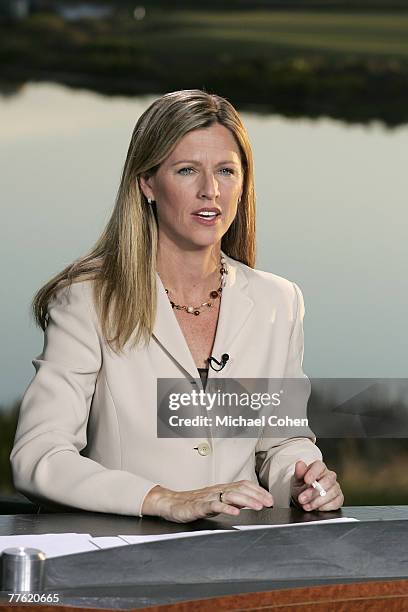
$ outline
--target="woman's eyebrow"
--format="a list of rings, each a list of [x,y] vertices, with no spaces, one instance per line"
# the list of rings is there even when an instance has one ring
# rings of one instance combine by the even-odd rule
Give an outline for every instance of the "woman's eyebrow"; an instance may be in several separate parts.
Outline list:
[[[171,165],[173,166],[177,165],[181,163],[189,163],[199,165],[201,165],[201,162],[197,160],[180,160],[175,162]],[[240,164],[238,162],[231,160],[223,160],[225,161],[221,161],[214,165],[223,165],[227,164],[234,165],[238,166]]]

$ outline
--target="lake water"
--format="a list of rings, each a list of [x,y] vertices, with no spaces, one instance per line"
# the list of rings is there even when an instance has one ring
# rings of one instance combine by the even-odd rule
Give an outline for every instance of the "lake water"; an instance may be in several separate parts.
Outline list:
[[[407,285],[408,125],[390,131],[378,122],[369,126],[349,125],[329,119],[307,120],[242,113],[254,150],[256,170],[258,244],[257,267],[294,280],[303,290],[306,307],[304,368],[308,375],[318,377],[407,377],[408,332],[407,327],[408,297]],[[137,118],[156,97],[112,98],[51,84],[27,84],[16,96],[0,99],[0,147],[2,230],[1,372],[0,405],[7,405],[22,395],[35,370],[30,361],[42,351],[42,335],[29,317],[29,305],[35,291],[61,268],[88,250],[101,232],[111,212],[130,137]]]

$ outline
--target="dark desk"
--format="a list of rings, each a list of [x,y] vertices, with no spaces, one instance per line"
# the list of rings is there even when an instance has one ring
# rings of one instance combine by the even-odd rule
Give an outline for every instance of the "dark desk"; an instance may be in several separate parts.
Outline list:
[[[303,513],[294,509],[266,509],[260,512],[244,510],[239,518],[217,518],[186,524],[175,524],[152,518],[141,519],[88,513],[0,515],[0,535],[35,533],[83,532],[96,536],[124,534],[154,534],[202,529],[226,529],[235,524],[278,524],[344,516],[358,518],[360,523],[252,530],[141,544],[51,559],[47,561],[47,580],[45,592],[58,592],[62,603],[92,607],[129,608],[238,593],[248,593],[294,587],[408,578],[408,506],[390,507],[345,507],[342,511],[329,513]]]

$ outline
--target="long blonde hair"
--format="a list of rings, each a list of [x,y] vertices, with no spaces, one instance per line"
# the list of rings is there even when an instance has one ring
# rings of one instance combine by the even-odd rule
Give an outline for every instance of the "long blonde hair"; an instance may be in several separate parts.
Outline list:
[[[192,130],[208,127],[218,122],[226,127],[233,133],[239,146],[244,176],[243,192],[235,219],[222,239],[221,248],[229,256],[251,267],[255,265],[255,205],[253,160],[251,148],[246,130],[237,112],[229,101],[219,96],[195,89],[167,93],[155,101],[140,117],[134,129],[125,162],[113,212],[103,232],[90,252],[72,263],[48,281],[35,295],[32,304],[32,310],[36,323],[45,331],[48,321],[48,305],[57,292],[75,282],[93,279],[93,297],[104,338],[112,350],[119,353],[134,332],[133,346],[144,340],[146,344],[152,335],[156,313],[156,266],[158,231],[155,206],[149,205],[139,185],[139,177],[143,174],[154,174],[183,136]]]

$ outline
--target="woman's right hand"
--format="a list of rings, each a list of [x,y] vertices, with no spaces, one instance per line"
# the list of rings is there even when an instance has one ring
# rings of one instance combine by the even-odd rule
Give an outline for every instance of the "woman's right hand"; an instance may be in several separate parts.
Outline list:
[[[144,500],[141,511],[142,515],[159,516],[166,520],[182,523],[193,521],[199,519],[213,517],[219,514],[238,516],[241,508],[246,507],[256,510],[260,510],[264,507],[271,507],[273,503],[273,498],[271,494],[259,485],[249,480],[242,480],[236,482],[216,485],[189,491],[174,491],[158,485],[149,491]],[[219,499],[219,493],[223,491],[222,503]]]

